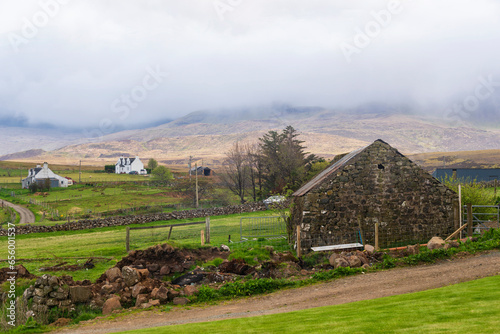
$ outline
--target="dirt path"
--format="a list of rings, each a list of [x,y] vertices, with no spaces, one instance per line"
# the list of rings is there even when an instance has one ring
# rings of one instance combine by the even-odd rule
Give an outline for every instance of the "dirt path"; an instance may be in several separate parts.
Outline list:
[[[11,207],[12,208],[19,213],[20,217],[20,224],[30,223],[34,223],[35,222],[35,218],[34,214],[30,210],[26,208],[0,199],[0,205],[5,206]]]
[[[500,274],[500,252],[495,251],[468,258],[441,261],[435,264],[393,269],[349,277],[331,282],[295,289],[280,291],[272,294],[228,302],[218,305],[202,307],[176,308],[169,312],[160,314],[150,311],[134,314],[110,321],[104,321],[94,320],[87,324],[62,330],[56,333],[72,333],[76,334],[99,333],[107,333],[160,326],[254,316],[287,312],[323,306],[340,304],[426,290]]]

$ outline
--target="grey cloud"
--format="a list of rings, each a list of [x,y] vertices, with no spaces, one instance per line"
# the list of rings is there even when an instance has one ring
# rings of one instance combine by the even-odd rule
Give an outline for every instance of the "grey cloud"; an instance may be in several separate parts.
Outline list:
[[[388,9],[389,1],[360,2],[317,0],[312,1],[290,0],[266,1],[262,0],[115,1],[72,1],[60,6],[55,16],[15,52],[9,40],[15,34],[22,36],[23,24],[41,10],[39,1],[8,2],[0,12],[0,103],[7,111],[0,111],[0,119],[24,114],[31,124],[46,123],[62,126],[98,127],[104,120],[118,129],[178,117],[195,110],[236,108],[282,101],[289,104],[347,108],[371,102],[416,104],[423,110],[436,109],[442,113],[455,101],[459,101],[472,94],[481,76],[495,75],[500,81],[500,20],[500,3],[492,0],[466,1],[402,1],[400,13],[392,15],[389,23],[348,61],[339,46],[343,43],[354,45],[358,27],[363,32],[366,25],[374,20],[373,14]],[[156,87],[147,91],[144,100],[140,94],[149,67],[158,67],[169,75]],[[137,96],[127,114],[114,112],[113,101],[135,92]]]

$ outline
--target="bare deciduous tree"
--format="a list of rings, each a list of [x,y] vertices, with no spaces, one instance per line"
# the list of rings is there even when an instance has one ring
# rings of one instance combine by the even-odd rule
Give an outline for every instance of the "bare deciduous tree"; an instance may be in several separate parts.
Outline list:
[[[245,153],[244,146],[237,141],[230,150],[226,154],[226,156],[220,177],[223,184],[225,186],[236,195],[239,197],[241,203],[245,203],[245,193],[248,183],[248,171],[247,157]]]

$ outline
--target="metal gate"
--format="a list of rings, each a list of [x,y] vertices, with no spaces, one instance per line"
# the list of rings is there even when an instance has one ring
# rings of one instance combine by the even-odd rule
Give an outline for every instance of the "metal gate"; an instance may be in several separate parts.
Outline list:
[[[500,228],[500,219],[499,221],[500,213],[500,205],[495,206],[487,205],[472,205],[472,220],[474,231],[474,233],[482,233],[492,228]],[[468,211],[467,205],[463,205],[463,221],[467,223],[467,217]]]
[[[273,216],[269,217],[242,217],[240,220],[240,241],[248,240],[252,238],[263,238],[267,239],[274,238],[286,238],[287,235],[286,224],[284,220],[281,216]]]

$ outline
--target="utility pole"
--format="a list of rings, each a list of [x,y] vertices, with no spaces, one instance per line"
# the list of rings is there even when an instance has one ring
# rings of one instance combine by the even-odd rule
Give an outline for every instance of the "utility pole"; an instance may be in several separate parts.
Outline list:
[[[199,205],[198,190],[198,176],[197,163],[195,163],[195,177],[196,183],[195,181],[196,185],[196,207],[197,209]]]
[[[189,157],[188,167],[189,169],[189,176],[191,180],[191,174],[192,162],[192,158],[194,157],[190,156]]]
[[[81,161],[80,159],[79,170],[79,183],[81,183]]]

